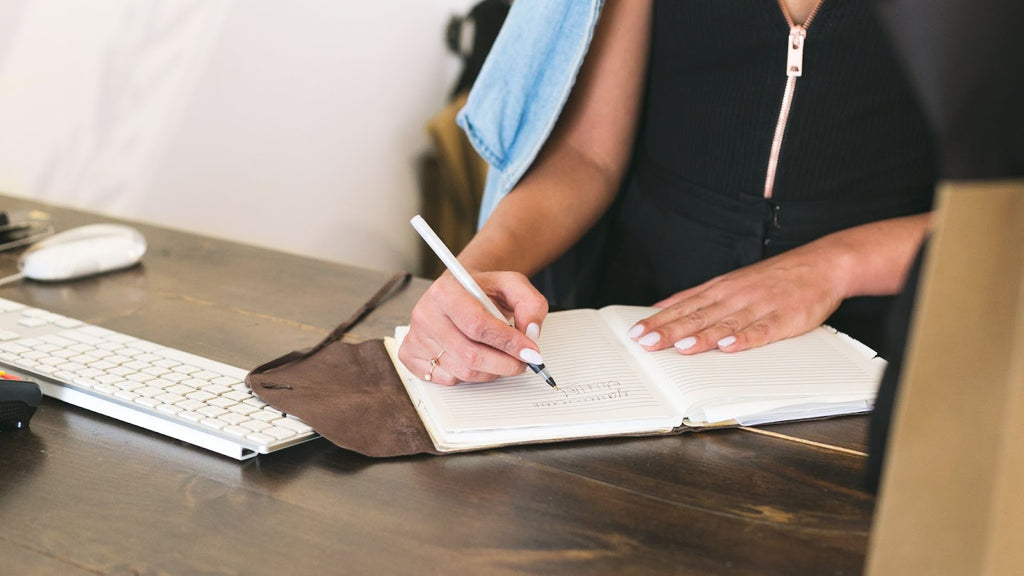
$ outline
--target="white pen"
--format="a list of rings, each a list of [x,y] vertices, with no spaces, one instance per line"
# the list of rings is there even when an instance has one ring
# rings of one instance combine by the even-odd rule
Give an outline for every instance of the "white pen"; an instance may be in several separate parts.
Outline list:
[[[503,322],[509,323],[508,319],[501,312],[438,236],[419,214],[411,219],[411,224],[435,253],[460,284],[464,288],[473,296],[494,316]],[[544,364],[538,364],[526,363],[532,370],[543,378],[552,388],[557,389],[555,381],[547,372]]]

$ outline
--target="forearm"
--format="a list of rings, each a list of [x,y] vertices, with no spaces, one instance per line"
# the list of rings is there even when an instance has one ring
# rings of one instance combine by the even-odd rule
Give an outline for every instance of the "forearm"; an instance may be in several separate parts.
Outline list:
[[[605,5],[593,42],[566,107],[552,136],[523,180],[503,199],[477,235],[458,257],[469,270],[510,270],[533,275],[568,249],[592,226],[611,203],[630,159],[645,77],[651,10],[651,1],[623,0]]]
[[[924,214],[883,220],[840,231],[824,237],[806,246],[810,250],[824,250],[835,259],[837,288],[844,298],[858,296],[895,294],[901,289],[910,266],[928,230],[931,214]]]
[[[510,270],[532,275],[554,260],[574,244],[597,220],[610,204],[617,190],[620,174],[604,169],[570,146],[557,147],[545,157],[498,206],[485,224],[458,257],[468,269],[475,271]]]

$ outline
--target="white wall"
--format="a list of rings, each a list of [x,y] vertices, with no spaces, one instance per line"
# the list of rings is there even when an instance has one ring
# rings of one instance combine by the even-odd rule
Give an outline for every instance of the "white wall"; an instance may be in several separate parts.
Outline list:
[[[0,4],[0,191],[327,259],[386,270],[415,269],[419,244],[407,221],[420,207],[415,167],[416,157],[430,147],[423,125],[442,105],[459,71],[459,61],[443,48],[443,29],[450,14],[467,12],[472,0],[3,0]]]

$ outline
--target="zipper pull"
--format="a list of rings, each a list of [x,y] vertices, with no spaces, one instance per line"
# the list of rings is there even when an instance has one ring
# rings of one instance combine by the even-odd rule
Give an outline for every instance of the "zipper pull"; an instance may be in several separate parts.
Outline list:
[[[787,59],[787,76],[792,77],[801,77],[803,68],[803,58],[804,44],[806,36],[806,30],[803,26],[795,25],[791,27],[788,41],[789,43]]]

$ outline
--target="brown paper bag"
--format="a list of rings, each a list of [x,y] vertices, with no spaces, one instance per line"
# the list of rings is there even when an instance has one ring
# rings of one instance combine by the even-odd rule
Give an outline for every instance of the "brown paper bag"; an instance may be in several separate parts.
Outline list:
[[[927,254],[885,464],[868,561],[869,574],[1019,574],[1024,561],[1024,496],[1020,496],[1024,483],[1024,179],[998,182],[948,183],[940,191],[935,233]]]

